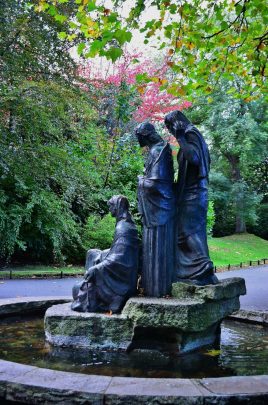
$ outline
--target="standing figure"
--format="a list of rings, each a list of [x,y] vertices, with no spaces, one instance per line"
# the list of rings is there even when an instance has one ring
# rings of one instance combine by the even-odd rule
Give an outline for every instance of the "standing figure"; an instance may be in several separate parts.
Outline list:
[[[149,150],[147,160],[145,164],[144,176],[138,176],[138,197],[139,211],[142,216],[143,224],[142,253],[142,272],[141,276],[142,284],[146,296],[159,297],[170,294],[173,279],[175,262],[174,231],[175,200],[173,190],[173,181],[174,175],[172,155],[170,146],[157,133],[154,126],[147,122],[139,125],[135,133],[141,147],[147,146]]]
[[[74,310],[80,312],[103,312],[112,311],[112,313],[119,313],[128,299],[136,294],[137,286],[138,258],[138,247],[139,245],[137,229],[129,212],[129,204],[127,198],[120,195],[112,197],[108,202],[109,209],[111,213],[116,219],[116,224],[113,242],[111,248],[102,252],[95,249],[87,252],[86,271],[83,281],[76,284],[73,288],[73,301],[71,307]]]
[[[165,124],[168,129],[176,138],[180,146],[178,157],[179,171],[177,190],[177,216],[178,238],[177,263],[177,281],[190,281],[198,285],[214,284],[218,282],[217,278],[213,273],[213,264],[209,257],[207,241],[206,226],[208,203],[208,178],[210,166],[210,158],[208,148],[202,135],[180,111],[174,111],[165,116]]]

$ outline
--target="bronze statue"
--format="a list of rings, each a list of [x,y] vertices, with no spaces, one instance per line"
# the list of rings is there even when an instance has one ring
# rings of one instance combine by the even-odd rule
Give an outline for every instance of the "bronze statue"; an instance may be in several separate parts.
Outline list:
[[[177,266],[177,281],[189,281],[199,285],[214,284],[218,282],[217,278],[213,273],[213,264],[209,257],[207,241],[206,226],[208,203],[208,178],[210,166],[210,158],[208,148],[202,135],[180,111],[174,111],[165,116],[165,124],[168,129],[176,138],[180,146],[178,157],[179,173],[176,193],[177,195],[177,227],[178,233]]]
[[[120,312],[128,298],[132,297],[136,294],[137,284],[138,260],[138,253],[139,245],[137,229],[129,212],[129,204],[127,198],[120,195],[112,197],[108,202],[109,209],[111,213],[116,219],[116,224],[113,242],[111,248],[105,251],[101,251],[96,249],[87,252],[86,271],[83,281],[76,284],[73,288],[73,301],[71,307],[74,310],[80,312],[109,312],[116,313]]]
[[[174,230],[175,200],[173,190],[173,181],[174,173],[171,149],[168,143],[163,140],[157,133],[154,126],[147,122],[139,125],[135,133],[141,147],[148,146],[148,156],[145,165],[144,176],[139,176],[138,181],[138,199],[139,211],[142,216],[143,224],[142,251],[142,269],[141,280],[146,296],[157,297],[165,296],[170,293],[174,272],[175,257],[174,240]]]

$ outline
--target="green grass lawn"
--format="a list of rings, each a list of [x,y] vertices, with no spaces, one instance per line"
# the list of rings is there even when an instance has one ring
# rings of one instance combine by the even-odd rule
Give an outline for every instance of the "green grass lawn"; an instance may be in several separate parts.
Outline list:
[[[233,266],[238,265],[242,262],[256,261],[261,259],[268,258],[268,241],[260,238],[252,234],[238,234],[219,238],[210,238],[208,241],[209,246],[210,256],[214,263],[214,265],[218,267],[227,266],[230,264]]]
[[[238,266],[241,262],[249,264],[249,261],[257,261],[268,257],[268,241],[262,239],[252,234],[240,234],[217,238],[210,238],[208,241],[211,259],[212,259],[216,267],[225,267],[229,265],[233,266]],[[77,266],[56,267],[48,266],[32,266],[19,267],[11,267],[0,271],[0,278],[9,278],[10,270],[12,271],[12,278],[25,278],[48,277],[61,277],[61,271],[63,276],[72,276],[84,274],[84,268]]]
[[[26,278],[47,277],[57,277],[66,276],[73,276],[80,275],[84,274],[84,267],[75,266],[57,267],[48,266],[40,265],[41,266],[35,265],[27,265],[29,266],[17,267],[12,267],[6,268],[0,271],[0,278],[9,278],[11,270],[12,274],[12,278]]]

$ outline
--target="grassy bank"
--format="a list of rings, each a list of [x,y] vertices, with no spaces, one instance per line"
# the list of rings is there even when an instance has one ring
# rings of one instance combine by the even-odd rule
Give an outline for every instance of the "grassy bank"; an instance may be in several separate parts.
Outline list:
[[[217,268],[226,267],[230,264],[232,267],[237,266],[242,262],[244,266],[251,261],[257,261],[268,257],[268,241],[262,239],[252,234],[240,234],[219,238],[210,238],[208,242],[211,258]],[[76,266],[57,267],[47,266],[26,266],[22,267],[11,267],[0,271],[0,278],[5,279],[10,277],[10,270],[12,278],[23,278],[60,277],[75,276],[84,274],[84,268]]]
[[[17,267],[12,267],[6,268],[0,271],[0,278],[7,279],[5,278],[10,278],[10,272],[12,278],[42,278],[53,277],[58,278],[62,277],[75,276],[84,274],[84,267],[73,266],[59,267],[48,266],[28,265],[29,266]]]
[[[219,267],[231,265],[232,266],[239,265],[239,263],[244,262],[254,261],[266,258],[268,258],[268,241],[262,239],[252,234],[238,234],[219,238],[210,238],[208,242],[209,246],[210,256],[213,261],[215,266]]]

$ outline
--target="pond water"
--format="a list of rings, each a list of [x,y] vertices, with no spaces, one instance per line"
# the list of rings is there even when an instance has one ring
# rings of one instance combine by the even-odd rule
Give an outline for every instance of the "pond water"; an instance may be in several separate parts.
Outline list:
[[[230,376],[235,375],[255,375],[268,374],[268,328],[260,326],[232,321],[224,321],[222,325],[221,343],[217,350],[209,347],[194,353],[180,355],[176,353],[152,352],[136,350],[128,354],[124,352],[94,351],[70,348],[59,348],[53,347],[46,342],[44,336],[43,317],[35,316],[22,318],[16,317],[0,320],[0,359],[51,369],[99,375],[135,377],[197,378]]]

